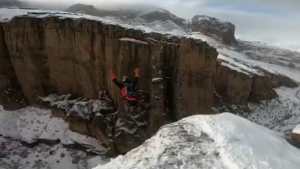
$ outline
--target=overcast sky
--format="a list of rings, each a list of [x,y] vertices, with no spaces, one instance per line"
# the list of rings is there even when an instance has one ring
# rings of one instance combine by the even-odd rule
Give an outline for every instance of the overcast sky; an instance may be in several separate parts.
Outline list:
[[[237,37],[244,40],[260,41],[275,45],[300,51],[300,0],[32,0],[30,1],[41,2],[63,3],[66,5],[77,3],[93,4],[99,6],[113,6],[117,4],[146,4],[155,5],[167,9],[180,16],[185,18],[189,18],[196,14],[204,14],[220,18],[231,22],[235,24],[237,28]],[[29,0],[22,0],[25,1]]]

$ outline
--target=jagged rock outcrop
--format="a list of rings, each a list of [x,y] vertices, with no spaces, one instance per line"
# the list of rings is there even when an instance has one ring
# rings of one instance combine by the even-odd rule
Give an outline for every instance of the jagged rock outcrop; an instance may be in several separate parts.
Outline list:
[[[273,86],[279,84],[278,80],[281,76],[274,75],[270,76],[267,72],[264,74],[257,74],[252,72],[248,72],[239,68],[235,68],[223,61],[219,61],[217,64],[216,83],[216,91],[221,97],[219,101],[222,103],[231,104],[240,104],[238,105],[246,104],[249,102],[258,102],[262,100],[268,100],[277,97],[277,95],[274,88],[280,86]]]
[[[186,23],[185,19],[179,17],[171,13],[171,12],[164,9],[157,9],[155,10],[141,14],[139,17],[144,19],[145,21],[150,23],[156,21],[172,21],[176,24],[182,28],[184,28],[186,27]]]
[[[235,27],[232,23],[228,22],[224,22],[216,18],[211,17],[203,15],[197,15],[192,18],[191,28],[193,32],[200,32],[206,35],[211,36],[222,41],[224,44],[231,45],[236,44],[235,31]]]

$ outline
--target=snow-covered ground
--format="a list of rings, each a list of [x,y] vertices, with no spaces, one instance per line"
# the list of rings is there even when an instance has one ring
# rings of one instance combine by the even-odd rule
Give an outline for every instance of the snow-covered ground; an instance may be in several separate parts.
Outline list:
[[[91,148],[91,151],[105,151],[105,149],[100,145],[96,139],[73,132],[69,128],[68,123],[62,119],[54,117],[52,117],[50,110],[42,109],[34,107],[28,107],[14,111],[8,111],[4,110],[2,106],[0,106],[0,135],[29,143],[34,143],[40,140],[56,141],[60,141],[63,145],[71,145],[76,143],[84,145],[88,145],[89,148]]]
[[[95,161],[96,159],[98,164],[106,160],[99,160],[104,157],[92,155],[86,152],[104,152],[105,150],[98,142],[96,139],[70,131],[67,123],[63,119],[52,117],[50,110],[42,109],[34,107],[28,107],[14,111],[5,111],[1,105],[0,108],[0,169],[13,169],[17,168],[28,169],[60,169],[64,168],[73,169],[89,169],[96,165]],[[65,148],[70,147],[80,145],[86,149],[85,151],[79,149]]]
[[[300,87],[294,89],[290,88],[283,87],[276,90],[279,96],[279,97],[270,101],[264,101],[259,104],[249,104],[250,112],[252,113],[245,113],[243,116],[252,121],[276,131],[286,136],[288,136],[291,132],[300,122],[300,96],[299,98],[300,91]]]
[[[100,157],[94,157],[83,151],[64,147],[62,144],[50,145],[43,144],[43,143],[30,147],[27,146],[18,141],[0,136],[0,149],[1,147],[0,156],[0,168],[3,169],[65,169],[89,169],[98,165],[101,161],[105,162],[107,160]],[[95,164],[95,158],[98,164]]]
[[[107,164],[96,167],[95,169],[187,169],[240,169],[244,168],[255,169],[298,169],[300,164],[300,151],[296,148],[292,146],[275,132],[251,122],[238,116],[228,113],[216,115],[200,115],[189,117],[178,122],[164,126],[156,135],[148,140],[142,145],[123,156],[118,157]]]

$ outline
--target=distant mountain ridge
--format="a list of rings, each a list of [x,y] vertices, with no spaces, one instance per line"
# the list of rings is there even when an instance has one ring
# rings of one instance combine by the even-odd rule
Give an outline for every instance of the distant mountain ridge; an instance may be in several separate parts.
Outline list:
[[[0,0],[0,7],[21,7],[25,4],[24,3],[17,0]]]
[[[175,23],[177,25],[183,28],[186,26],[186,20],[177,16],[169,11],[164,9],[155,7],[151,7],[147,8],[147,7],[136,8],[126,7],[118,9],[99,9],[92,5],[80,4],[81,3],[73,5],[66,9],[67,12],[80,13],[103,17],[114,17],[123,20],[129,20],[130,22],[135,21],[139,21],[143,20],[144,22],[149,23],[157,21],[163,21],[161,22],[171,21]]]
[[[118,17],[132,18],[135,14],[136,15],[134,11],[124,10],[111,10],[99,9],[92,5],[81,4],[79,3],[71,6],[67,9],[65,10],[68,12],[78,13],[82,13],[96,16],[105,17],[107,16]]]
[[[216,18],[211,17],[203,15],[196,15],[189,21],[183,18],[177,16],[171,12],[165,9],[150,6],[150,7],[145,6],[133,8],[134,7],[123,7],[112,9],[101,9],[96,7],[92,5],[80,4],[81,3],[70,6],[66,11],[69,12],[78,13],[82,13],[102,17],[111,17],[123,21],[123,22],[137,27],[143,25],[156,29],[173,30],[179,30],[179,32],[188,34],[192,32],[200,32],[204,34],[212,37],[220,41],[225,44],[232,45],[236,44],[235,31],[235,25],[229,22],[224,22]]]

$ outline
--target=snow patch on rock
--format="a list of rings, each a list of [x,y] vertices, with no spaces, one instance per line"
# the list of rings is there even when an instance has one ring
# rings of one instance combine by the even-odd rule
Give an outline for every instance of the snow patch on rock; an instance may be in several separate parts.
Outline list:
[[[143,41],[132,38],[129,38],[126,37],[118,39],[121,41],[131,42],[145,45],[148,45],[148,42]]]
[[[99,99],[89,99],[78,97],[80,98],[72,98],[71,94],[62,95],[52,94],[46,97],[40,97],[41,101],[48,104],[52,107],[62,110],[67,113],[67,117],[71,115],[86,120],[90,120],[96,113],[100,113],[102,111],[111,111],[114,109],[113,105],[113,101],[105,93],[101,92],[99,92]]]

